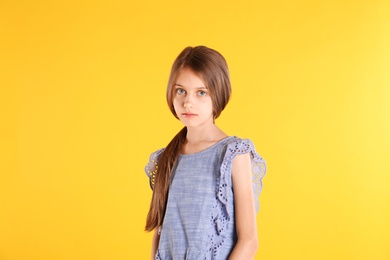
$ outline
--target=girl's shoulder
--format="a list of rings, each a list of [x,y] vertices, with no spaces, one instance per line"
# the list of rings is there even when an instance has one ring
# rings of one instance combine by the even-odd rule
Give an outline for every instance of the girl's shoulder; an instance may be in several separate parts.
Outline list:
[[[230,137],[226,144],[226,155],[229,156],[235,156],[238,154],[250,153],[249,152],[257,153],[255,147],[255,146],[251,139],[245,138],[241,138],[233,135],[231,139]]]
[[[149,178],[151,188],[153,189],[154,185],[154,182],[156,175],[158,167],[158,162],[159,158],[163,152],[165,148],[162,148],[150,154],[149,160],[144,169],[144,170],[146,174]]]
[[[266,165],[265,161],[261,155],[257,151],[254,144],[251,139],[241,138],[235,136],[228,141],[223,156],[221,168],[222,174],[230,172],[232,165],[233,160],[237,155],[244,154],[249,154],[251,159],[252,169],[254,175],[261,179],[265,175],[266,169]]]
[[[262,180],[266,172],[266,165],[265,161],[256,150],[253,142],[249,139],[244,138],[234,137],[227,142],[226,151],[223,158],[220,171],[220,183],[219,188],[220,192],[219,197],[220,201],[225,204],[227,203],[225,194],[229,193],[228,189],[231,179],[232,164],[233,160],[237,155],[241,154],[245,154],[249,153],[251,161],[251,165],[253,185],[253,189],[255,200],[255,207],[257,212],[260,206],[258,198],[262,189]]]
[[[150,154],[149,161],[155,160],[159,160],[158,159],[165,149],[166,148],[161,148],[155,151]]]
[[[165,149],[166,148],[161,148],[156,151],[150,154],[149,160],[146,166],[145,167],[145,171],[149,177],[150,177],[153,172],[156,171],[158,165],[158,161],[161,155]]]

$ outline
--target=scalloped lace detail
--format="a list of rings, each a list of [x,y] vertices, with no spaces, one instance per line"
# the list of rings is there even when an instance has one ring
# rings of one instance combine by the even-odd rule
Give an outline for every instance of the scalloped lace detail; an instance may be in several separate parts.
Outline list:
[[[237,139],[228,144],[225,155],[220,168],[220,179],[216,182],[220,184],[217,188],[216,204],[213,209],[210,221],[211,226],[215,228],[210,230],[208,237],[209,241],[204,259],[210,260],[214,259],[218,259],[218,249],[224,242],[226,238],[225,233],[227,226],[231,219],[229,214],[232,203],[228,203],[228,194],[230,189],[228,180],[231,176],[231,171],[232,161],[236,155],[250,153],[251,159],[253,188],[255,201],[256,213],[259,209],[259,196],[262,189],[262,178],[264,177],[266,170],[266,165],[264,160],[256,151],[252,142],[248,139]]]
[[[162,148],[158,150],[150,155],[149,161],[144,170],[147,175],[149,178],[149,183],[152,190],[153,190],[155,182],[155,178],[157,173],[158,167],[158,159],[164,150],[164,148]]]

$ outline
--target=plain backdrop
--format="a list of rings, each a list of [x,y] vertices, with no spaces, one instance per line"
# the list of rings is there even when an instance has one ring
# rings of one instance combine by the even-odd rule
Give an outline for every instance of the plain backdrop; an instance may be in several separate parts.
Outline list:
[[[151,195],[148,180],[143,170],[150,153],[166,145],[182,125],[171,114],[165,102],[165,91],[171,63],[185,46],[205,45],[220,51],[228,61],[233,87],[232,99],[216,123],[229,134],[252,139],[259,153],[265,158],[268,168],[261,197],[261,208],[257,218],[260,246],[256,258],[265,260],[294,259],[300,260],[351,259],[389,260],[390,256],[389,238],[390,228],[390,4],[388,0],[268,1],[176,1],[99,1],[0,0],[0,260],[117,260],[149,258],[151,234],[143,232]]]

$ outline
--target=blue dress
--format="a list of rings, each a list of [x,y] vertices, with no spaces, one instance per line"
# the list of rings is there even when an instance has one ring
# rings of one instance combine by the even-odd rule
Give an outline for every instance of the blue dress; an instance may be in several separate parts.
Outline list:
[[[190,260],[209,259],[228,259],[237,241],[237,236],[235,228],[234,194],[232,184],[231,175],[232,159],[239,154],[251,153],[253,184],[256,212],[259,208],[258,198],[262,188],[262,179],[266,170],[265,162],[256,151],[252,142],[248,139],[241,139],[234,136],[230,136],[218,142],[205,150],[192,154],[180,154],[171,175],[166,211],[161,229],[160,241],[156,254],[156,259],[169,260],[186,259]],[[151,186],[153,189],[154,177],[157,172],[158,159],[164,149],[161,149],[151,154],[149,162],[145,167],[145,171],[149,177]]]

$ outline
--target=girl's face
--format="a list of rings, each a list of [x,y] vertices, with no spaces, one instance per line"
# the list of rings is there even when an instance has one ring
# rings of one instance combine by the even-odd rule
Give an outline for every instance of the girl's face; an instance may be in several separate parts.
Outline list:
[[[204,126],[209,124],[213,124],[213,106],[210,94],[203,81],[189,68],[184,68],[180,73],[177,78],[174,88],[173,103],[176,114],[184,125],[190,127]]]

